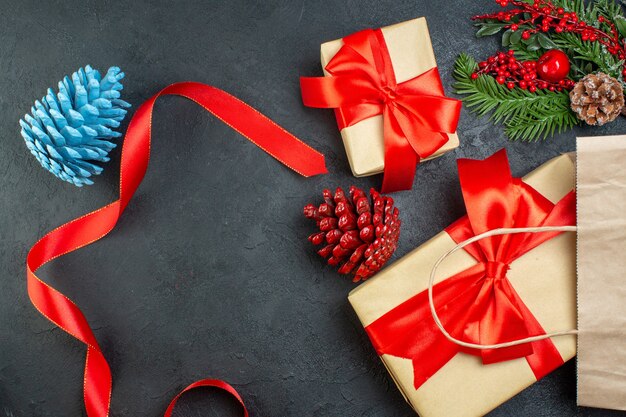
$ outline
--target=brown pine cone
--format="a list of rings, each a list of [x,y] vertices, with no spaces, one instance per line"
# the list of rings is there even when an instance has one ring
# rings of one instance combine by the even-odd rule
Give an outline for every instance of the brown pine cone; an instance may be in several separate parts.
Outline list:
[[[624,106],[624,95],[622,86],[620,82],[614,78],[602,72],[595,74],[588,74],[580,80],[570,92],[570,97],[571,107],[579,119],[584,121],[590,125],[602,125],[616,119]]]
[[[328,258],[328,264],[334,266],[340,265],[339,272],[343,274],[354,273],[353,282],[367,279],[380,269],[396,251],[400,228],[399,212],[391,197],[382,196],[372,188],[370,191],[372,202],[361,189],[351,186],[349,197],[338,187],[334,195],[327,189],[323,191],[324,202],[317,208],[311,204],[304,207],[304,214],[307,218],[315,220],[320,231],[309,236],[309,240],[315,245],[326,244],[317,253],[324,258]]]

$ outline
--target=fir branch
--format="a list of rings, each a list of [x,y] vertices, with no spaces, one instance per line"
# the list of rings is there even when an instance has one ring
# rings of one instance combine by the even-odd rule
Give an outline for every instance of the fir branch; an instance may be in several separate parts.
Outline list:
[[[552,38],[558,48],[566,52],[571,59],[574,72],[571,77],[576,81],[589,73],[598,70],[608,74],[621,81],[622,77],[621,69],[624,61],[618,59],[613,55],[607,52],[603,46],[597,43],[582,41],[580,37],[571,33],[554,34]],[[586,65],[589,62],[591,66]]]
[[[462,53],[455,63],[454,76],[457,81],[453,87],[456,93],[464,96],[462,99],[469,109],[481,116],[491,113],[490,119],[504,124],[507,136],[513,140],[533,141],[553,135],[556,131],[560,132],[573,126],[578,123],[577,116],[570,110],[568,93],[538,90],[534,93],[518,88],[510,89],[497,83],[494,78],[488,75],[482,75],[474,80],[470,77],[477,69],[476,61],[469,55]]]
[[[619,80],[626,87],[626,83],[622,74],[624,61],[619,58],[616,53],[611,53],[601,41],[591,41],[583,40],[580,33],[564,31],[560,33],[553,31],[548,32],[538,31],[535,27],[537,23],[528,21],[528,14],[518,14],[512,17],[508,25],[502,26],[503,21],[492,14],[474,17],[478,21],[474,24],[480,29],[476,36],[484,36],[496,34],[503,30],[502,45],[514,51],[517,58],[521,60],[536,60],[549,49],[561,49],[569,55],[572,66],[571,78],[576,81],[589,73],[599,71],[606,73]],[[588,27],[601,32],[609,33],[610,25],[614,25],[621,37],[620,44],[612,46],[623,48],[621,44],[626,36],[626,18],[623,13],[622,6],[617,2],[613,0],[550,0],[550,7],[559,7],[568,12],[575,12],[579,21],[585,21]],[[521,35],[522,30],[532,34],[527,39],[523,39]],[[518,30],[512,31],[509,27],[514,23],[519,25]],[[533,4],[533,0],[519,0],[527,4]],[[604,17],[604,22],[597,20],[600,16]],[[610,42],[607,38],[603,38],[605,43]]]
[[[613,55],[607,52],[606,48],[596,43],[584,41],[577,35],[570,33],[553,33],[552,38],[558,48],[566,51],[571,58],[573,71],[573,79],[578,80],[588,73],[599,70],[610,75],[622,82],[622,76],[621,72],[623,61],[619,60]],[[553,4],[567,11],[576,12],[580,19],[599,29],[598,17],[603,16],[607,19],[617,23],[624,18],[623,11],[621,5],[613,0],[595,0],[586,2],[582,0],[553,0]]]
[[[574,113],[570,110],[568,105],[566,109],[556,109],[552,112],[548,111],[543,111],[540,116],[536,114],[530,115],[519,115],[505,122],[505,134],[512,140],[532,141],[537,140],[541,135],[543,140],[549,136],[553,136],[555,132],[560,133],[571,128],[579,122]]]
[[[612,0],[592,0],[594,1],[583,2],[583,9],[585,9],[585,12],[590,21],[595,21],[599,15],[603,14],[607,17],[611,18],[618,14],[622,13],[621,7],[616,1]]]

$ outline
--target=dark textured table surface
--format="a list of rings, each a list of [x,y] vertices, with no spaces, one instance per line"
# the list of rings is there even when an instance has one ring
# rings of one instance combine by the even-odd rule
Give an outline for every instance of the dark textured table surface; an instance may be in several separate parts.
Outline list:
[[[225,378],[241,392],[253,416],[413,416],[379,360],[345,297],[354,285],[323,264],[306,240],[313,226],[300,215],[303,204],[318,200],[321,188],[353,185],[378,187],[381,177],[352,178],[331,111],[303,108],[300,98],[298,75],[320,75],[319,43],[368,27],[378,27],[426,15],[445,87],[450,92],[452,63],[461,50],[483,58],[498,48],[497,39],[476,40],[469,16],[498,7],[492,1],[270,0],[248,1],[28,1],[0,2],[0,211],[0,272],[0,417],[84,416],[81,391],[85,347],[41,317],[26,298],[24,262],[29,247],[46,231],[117,198],[119,148],[96,184],[83,190],[62,182],[43,170],[23,145],[17,122],[33,102],[65,75],[88,63],[102,70],[117,64],[127,73],[124,95],[134,108],[162,87],[175,81],[194,80],[221,87],[250,103],[325,154],[331,174],[306,180],[292,173],[229,128],[183,98],[163,98],[156,106],[151,166],[144,181],[116,229],[108,238],[49,264],[41,276],[79,303],[94,330],[114,373],[111,416],[160,416],[172,396],[191,381],[204,377]],[[463,111],[460,127],[461,145],[456,151],[419,167],[413,190],[394,195],[402,214],[403,231],[396,259],[431,237],[463,213],[455,163],[456,157],[485,157],[501,147],[508,148],[514,174],[522,175],[558,153],[574,150],[575,135],[623,132],[624,119],[602,129],[576,129],[541,143],[510,143],[500,128]],[[572,361],[494,411],[490,416],[616,416],[624,414],[575,407],[575,365]],[[212,416],[241,415],[234,401],[220,393],[201,389],[182,398],[175,416]]]

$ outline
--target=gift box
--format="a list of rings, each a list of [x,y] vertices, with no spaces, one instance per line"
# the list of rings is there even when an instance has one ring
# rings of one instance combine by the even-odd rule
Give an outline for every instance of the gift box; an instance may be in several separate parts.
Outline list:
[[[303,101],[308,106],[334,108],[351,169],[356,177],[368,176],[384,172],[383,193],[411,188],[415,167],[418,162],[434,158],[459,146],[459,140],[456,131],[461,103],[444,95],[425,18],[418,18],[375,30],[366,30],[321,45],[321,60],[326,78],[301,78]]]
[[[564,336],[505,349],[477,350],[462,348],[447,340],[435,325],[428,304],[427,290],[430,273],[437,259],[461,242],[485,231],[503,227],[546,226],[575,224],[574,164],[572,155],[563,155],[549,161],[520,180],[511,177],[505,152],[500,152],[485,161],[459,160],[461,184],[469,214],[385,269],[350,293],[349,300],[383,362],[408,403],[421,417],[481,417],[576,355],[576,336]],[[435,307],[446,328],[452,335],[465,341],[483,344],[499,343],[576,327],[576,254],[574,233],[543,233],[496,236],[480,241],[454,253],[439,267],[433,291]]]

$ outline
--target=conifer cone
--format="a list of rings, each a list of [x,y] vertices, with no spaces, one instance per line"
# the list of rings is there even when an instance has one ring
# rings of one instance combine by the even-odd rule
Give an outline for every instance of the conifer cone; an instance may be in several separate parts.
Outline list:
[[[50,88],[42,99],[36,101],[29,114],[19,121],[22,135],[28,148],[44,168],[59,178],[80,187],[93,184],[92,178],[102,172],[104,168],[99,164],[110,161],[109,152],[116,147],[115,138],[121,137],[121,133],[114,130],[119,127],[126,114],[130,104],[121,99],[122,81],[125,74],[117,67],[110,67],[103,77],[99,72],[88,65],[59,81],[57,94]]]
[[[588,125],[602,125],[608,122],[615,120],[621,112],[624,106],[624,95],[622,86],[618,80],[604,73],[599,72],[596,74],[589,74],[582,78],[575,86],[570,93],[571,108],[581,120],[585,121]]]
[[[308,240],[315,245],[325,244],[318,252],[331,266],[339,266],[339,274],[354,274],[353,282],[367,279],[383,267],[396,250],[400,229],[399,211],[395,206],[391,197],[381,195],[373,189],[370,190],[371,201],[361,189],[351,186],[348,197],[340,187],[333,194],[327,188],[323,192],[324,203],[317,207],[311,204],[304,207],[304,214],[307,218],[315,220],[320,231],[309,236]]]

